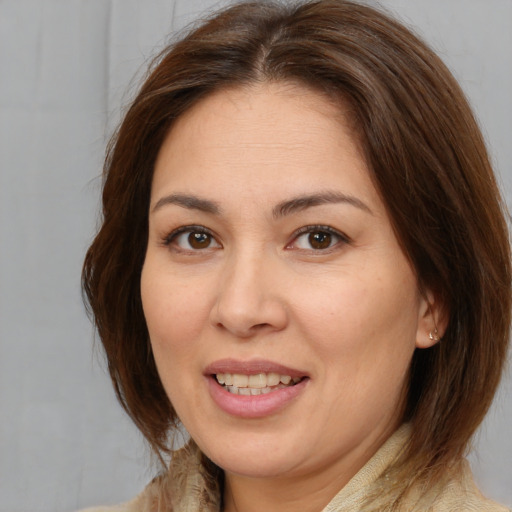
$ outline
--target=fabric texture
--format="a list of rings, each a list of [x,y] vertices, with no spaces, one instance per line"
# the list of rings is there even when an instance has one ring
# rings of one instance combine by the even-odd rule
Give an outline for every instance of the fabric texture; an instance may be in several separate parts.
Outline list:
[[[189,443],[186,447],[176,452],[173,458],[168,472],[152,481],[140,495],[130,502],[112,507],[97,507],[84,510],[81,512],[221,512],[221,491],[218,479],[212,476],[212,471],[207,468],[208,462],[195,443]],[[433,489],[426,492],[413,488],[400,508],[400,512],[512,512],[511,510],[485,498],[476,487],[468,463],[464,460],[459,470]],[[409,436],[409,427],[405,424],[395,433],[331,501],[321,512],[365,512],[369,510],[385,510],[394,496],[384,493],[381,501],[378,497],[368,509],[366,501],[369,493],[375,491],[375,484],[379,478],[401,453]]]

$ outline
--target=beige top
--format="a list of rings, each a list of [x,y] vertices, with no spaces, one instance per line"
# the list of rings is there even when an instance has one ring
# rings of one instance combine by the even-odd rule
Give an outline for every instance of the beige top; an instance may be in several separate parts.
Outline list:
[[[201,462],[201,455],[198,448],[193,445],[175,453],[168,475],[149,484],[143,492],[133,500],[127,503],[112,507],[98,507],[85,510],[81,512],[220,512],[220,492],[217,484],[208,475]],[[512,512],[512,511],[482,496],[474,483],[468,463],[464,462],[460,471],[434,492],[426,494],[413,491],[400,510],[406,512]],[[391,437],[367,463],[331,501],[322,512],[363,512],[363,503],[374,483],[393,462],[406,443],[409,431],[408,426],[403,426]],[[384,510],[389,501],[381,503],[372,503],[371,510]]]

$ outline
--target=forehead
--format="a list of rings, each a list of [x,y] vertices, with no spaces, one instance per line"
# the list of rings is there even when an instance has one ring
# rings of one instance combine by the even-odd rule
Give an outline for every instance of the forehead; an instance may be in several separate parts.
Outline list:
[[[324,96],[297,85],[272,83],[248,87],[223,90],[206,97],[185,113],[176,121],[163,143],[156,162],[152,189],[154,194],[161,191],[170,193],[177,189],[183,192],[209,192],[219,189],[231,190],[238,187],[237,193],[253,197],[259,191],[277,193],[285,187],[290,194],[307,192],[311,188],[330,188],[335,185],[354,193],[357,188],[362,195],[374,192],[359,146],[341,105],[337,106]]]

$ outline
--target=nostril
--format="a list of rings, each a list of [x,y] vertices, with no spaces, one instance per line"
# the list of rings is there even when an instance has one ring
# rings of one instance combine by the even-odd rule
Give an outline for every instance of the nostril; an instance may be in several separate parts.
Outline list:
[[[257,324],[253,326],[252,325],[252,329],[257,330],[270,326],[270,324],[266,323],[259,323],[261,324]]]
[[[230,332],[236,336],[240,338],[249,338],[253,336],[266,330],[272,330],[273,328],[270,323],[261,323],[253,325],[248,324],[244,325],[236,325],[232,323],[217,322],[215,325],[217,329]]]
[[[253,291],[253,293],[244,295],[238,294],[220,294],[210,313],[210,323],[218,330],[227,331],[241,338],[246,338],[259,333],[276,330],[281,330],[287,325],[287,316],[286,309],[281,302],[264,294]]]

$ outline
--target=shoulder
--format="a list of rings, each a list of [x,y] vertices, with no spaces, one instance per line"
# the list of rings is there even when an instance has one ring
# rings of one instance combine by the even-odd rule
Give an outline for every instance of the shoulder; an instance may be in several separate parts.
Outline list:
[[[434,512],[451,512],[455,511],[462,512],[512,512],[508,508],[493,501],[485,497],[480,491],[476,485],[471,471],[468,462],[464,461],[457,472],[448,479],[443,487],[433,498],[428,509]]]
[[[133,500],[123,504],[111,507],[95,507],[79,511],[83,512],[153,512],[162,511],[171,512],[175,510],[200,510],[204,512],[217,512],[220,507],[220,501],[219,470],[209,461],[204,457],[198,447],[193,442],[189,443],[173,454],[169,469],[149,483],[143,491]]]
[[[77,512],[126,512],[127,509],[124,508],[120,505],[116,506],[106,506],[94,507],[85,509],[81,509],[81,510]]]
[[[89,508],[85,509],[81,509],[81,510],[77,512],[132,512],[135,510],[131,507],[129,503],[124,503],[126,504],[121,504],[113,506],[102,506]]]
[[[120,504],[112,506],[97,506],[81,510],[76,512],[141,512],[140,507],[140,497],[137,497],[136,499]]]
[[[158,483],[158,478],[156,478],[146,486],[144,490],[134,498],[131,500],[120,504],[109,506],[96,506],[86,509],[82,509],[76,512],[153,512],[160,509],[154,506],[157,501]],[[167,512],[172,512],[172,507],[169,506],[169,503],[165,502]]]

